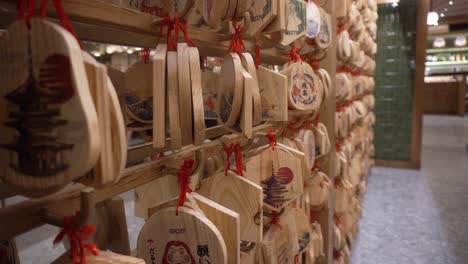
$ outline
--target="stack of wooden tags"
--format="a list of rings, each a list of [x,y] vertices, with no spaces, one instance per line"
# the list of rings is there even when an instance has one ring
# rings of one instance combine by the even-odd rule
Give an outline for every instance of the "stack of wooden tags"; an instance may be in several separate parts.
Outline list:
[[[97,256],[87,253],[86,256],[86,263],[91,264],[141,264],[148,263],[142,259],[134,257],[123,255],[118,254],[108,251],[103,251],[101,250]],[[72,258],[71,258],[69,253],[66,253],[59,258],[55,260],[52,264],[72,264],[73,262]]]
[[[32,18],[29,29],[23,21],[14,22],[3,35],[0,41],[0,81],[2,85],[1,94],[0,125],[2,136],[0,140],[0,178],[17,192],[27,196],[42,196],[58,190],[70,182],[83,176],[95,166],[100,154],[101,138],[96,111],[91,95],[82,56],[82,52],[77,42],[70,33],[58,25],[36,18]],[[102,76],[101,82],[106,83],[106,79]]]
[[[192,144],[199,145],[203,143],[205,139],[204,113],[200,63],[198,49],[194,47],[190,47],[184,43],[177,43],[177,51],[168,51],[166,44],[159,44],[156,48],[155,56],[153,62],[153,74],[154,78],[153,93],[153,121],[155,126],[153,129],[153,140],[154,146],[160,148],[165,147],[166,143],[166,119],[168,122],[171,149],[178,150],[183,146]]]
[[[240,131],[248,138],[252,138],[252,126],[262,123],[262,102],[256,68],[252,56],[248,53],[243,53],[239,54],[233,53],[229,53],[224,58],[219,78],[220,89],[217,94],[218,104],[217,102],[219,120],[225,127]]]

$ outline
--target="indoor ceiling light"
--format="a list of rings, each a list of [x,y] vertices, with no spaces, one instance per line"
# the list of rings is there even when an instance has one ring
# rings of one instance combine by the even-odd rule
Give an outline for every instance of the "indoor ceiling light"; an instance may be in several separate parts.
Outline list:
[[[453,1],[449,1],[449,4],[452,5],[453,5]]]
[[[428,13],[427,20],[427,25],[438,25],[439,16],[436,12],[432,11]]]
[[[445,16],[444,13],[441,13],[441,17],[444,17]]]

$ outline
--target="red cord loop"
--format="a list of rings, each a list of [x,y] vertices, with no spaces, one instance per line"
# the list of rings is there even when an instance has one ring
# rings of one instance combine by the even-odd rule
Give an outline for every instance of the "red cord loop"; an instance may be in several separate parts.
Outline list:
[[[294,45],[292,45],[291,48],[290,52],[288,54],[289,63],[298,62],[302,62],[302,59],[299,53],[298,54],[299,49]]]
[[[17,19],[20,20],[24,19],[24,1],[22,0],[17,0]]]
[[[188,33],[187,24],[188,26],[188,21],[186,20],[181,20],[180,25],[180,29],[182,32],[183,33],[185,42],[189,45],[193,47],[196,47],[195,43],[189,38]]]
[[[243,30],[243,28],[241,25],[237,25],[237,23],[233,18],[232,23],[232,25],[234,29],[234,33],[232,34],[231,35],[231,41],[228,50],[228,52],[238,53],[239,54],[244,51],[246,51],[246,48],[241,34]]]
[[[276,138],[276,134],[273,130],[269,130],[266,135],[267,139],[268,137],[270,147],[273,149],[274,149],[277,143]]]
[[[277,212],[276,211],[272,211],[271,222],[272,224],[276,225],[281,228],[282,228],[282,226],[280,222],[280,217],[279,217]]]
[[[236,165],[237,173],[239,176],[243,176],[243,165],[242,152],[241,147],[239,142],[233,146],[233,149],[235,156]]]
[[[79,217],[80,212],[78,211],[73,215],[69,216],[65,216],[62,221],[62,228],[59,233],[54,239],[53,244],[55,245],[61,242],[66,235],[70,244],[70,248],[73,264],[79,264],[77,263],[86,264],[86,259],[85,250],[96,256],[99,254],[99,250],[94,243],[88,243],[84,242],[88,237],[95,233],[95,226],[85,224],[85,225],[77,227],[75,224],[76,222],[76,218]]]
[[[227,173],[230,168],[231,164],[230,163],[230,158],[233,152],[234,145],[232,143],[228,148],[227,145],[223,143],[223,147],[226,154],[226,161],[225,174],[227,177]]]
[[[180,167],[178,173],[178,179],[180,187],[179,199],[177,204],[176,211],[176,215],[178,215],[179,207],[184,205],[186,198],[186,192],[191,193],[192,191],[189,184],[190,184],[190,171],[192,168],[195,162],[193,159],[189,159],[184,161],[184,162]]]
[[[260,53],[260,49],[258,45],[255,45],[254,54],[255,52],[255,65],[257,69],[260,66],[261,62]]]
[[[342,151],[342,147],[341,144],[337,143],[335,145],[336,152],[341,152]]]

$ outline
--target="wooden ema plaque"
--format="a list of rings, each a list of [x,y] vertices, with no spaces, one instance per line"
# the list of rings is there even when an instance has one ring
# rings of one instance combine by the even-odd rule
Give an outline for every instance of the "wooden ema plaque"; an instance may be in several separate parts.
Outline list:
[[[287,77],[283,75],[270,70],[259,65],[257,74],[258,78],[258,82],[260,93],[261,98],[262,114],[262,121],[288,121],[288,105],[287,96],[288,86]]]
[[[94,100],[99,122],[99,127],[101,142],[101,151],[99,160],[93,172],[93,184],[100,185],[118,181],[125,166],[127,151],[127,147],[124,121],[118,97],[114,87],[107,74],[107,69],[105,65],[99,63],[91,56],[83,51],[83,57],[91,94]]]
[[[175,207],[170,207],[158,211],[149,218],[143,227],[139,235],[137,245],[137,256],[144,259],[148,263],[160,263],[164,264],[187,263],[193,264],[202,263],[227,263],[226,245],[220,232],[213,223],[206,218],[203,214],[190,208],[180,207],[177,216]]]
[[[320,20],[321,22],[320,27],[320,31],[315,39],[316,44],[320,49],[324,49],[328,48],[331,43],[332,38],[331,35],[331,20],[330,16],[323,8],[319,8],[320,14]]]
[[[153,121],[153,83],[154,79],[153,74],[153,63],[141,61],[137,61],[129,67],[125,74],[124,87],[127,89],[125,97],[125,108],[126,112],[130,118],[144,124],[151,124]]]
[[[108,251],[100,250],[97,256],[91,255],[93,254],[86,253],[86,263],[89,264],[145,264],[145,260],[138,258],[119,254]],[[53,262],[51,264],[73,264],[73,260],[70,258],[70,254],[65,254]]]
[[[278,0],[254,0],[249,2],[248,10],[250,18],[250,24],[248,29],[249,31],[249,35],[254,36],[260,33],[264,29],[276,18],[278,10]]]
[[[292,153],[288,148],[281,144],[277,144],[276,149],[268,148],[246,162],[247,178],[262,186],[264,196],[263,200],[264,206],[275,211],[280,210],[303,193],[303,167],[302,160]]]
[[[153,146],[156,148],[161,148],[165,147],[166,141],[166,68],[167,44],[159,44],[156,48],[153,63],[153,79],[154,77],[153,86]]]
[[[272,224],[269,229],[265,234],[264,238],[261,244],[262,252],[261,254],[262,258],[262,262],[266,264],[289,264],[294,263],[294,255],[295,251],[291,244],[297,243],[296,239],[291,235],[296,232],[293,222],[285,224],[282,217],[282,225],[280,226]]]
[[[194,0],[175,0],[171,1],[157,0],[122,0],[121,5],[124,8],[145,13],[155,16],[162,17],[169,16],[173,17],[174,15],[179,14],[182,18],[187,14],[194,3]]]
[[[239,115],[240,115],[243,98],[243,77],[242,73],[243,69],[239,56],[234,53],[229,53],[224,58],[221,70],[221,88],[218,93],[218,112],[220,120],[224,125],[229,127],[234,125],[238,119]]]
[[[205,22],[207,25],[214,29],[219,29],[226,13],[229,7],[229,0],[202,0],[201,3],[202,14]]]
[[[289,11],[287,15],[287,19],[286,30],[283,35],[280,45],[287,46],[302,36],[306,33],[306,27],[307,23],[306,16],[306,6],[305,8],[306,3],[302,0],[291,0],[287,1]]]
[[[306,18],[307,22],[306,31],[306,37],[312,39],[316,38],[318,35],[320,31],[321,27],[321,18],[319,9],[315,3],[313,3],[315,2],[311,0],[306,2]]]
[[[257,75],[257,71],[253,57],[250,53],[242,53],[240,56],[242,63],[243,67],[248,71],[252,78],[252,86],[243,88],[245,94],[245,90],[250,89],[252,96],[252,125],[259,125],[262,121],[262,104],[261,99],[258,79]]]
[[[2,85],[0,91],[0,127],[1,131],[0,146],[0,176],[5,183],[20,188],[27,194],[26,189],[52,190],[82,176],[96,164],[99,154],[100,144],[98,120],[90,92],[82,57],[82,52],[73,36],[60,26],[40,19],[32,18],[29,31],[24,21],[18,21],[12,24],[0,39],[0,81]]]
[[[201,187],[197,192],[219,204],[240,214],[240,239],[246,241],[254,242],[256,243],[262,241],[262,188],[249,180],[234,173],[229,170],[227,176],[223,171],[209,177],[202,182]]]
[[[167,108],[169,123],[171,146],[171,148],[175,150],[180,150],[182,147],[182,135],[180,121],[179,95],[178,80],[178,69],[177,52],[169,51],[167,55]]]
[[[192,105],[192,101],[190,71],[190,65],[188,49],[188,45],[184,43],[177,43],[177,66],[178,68],[177,73],[178,77],[179,99],[179,106],[180,122],[182,141],[183,146],[191,144],[193,141],[193,126]]]
[[[192,96],[193,116],[193,143],[196,145],[202,145],[205,140],[205,121],[203,101],[202,80],[202,75],[200,65],[200,59],[198,49],[193,47],[189,47],[188,50],[189,54],[190,68],[191,92]]]
[[[318,109],[322,101],[323,93],[323,88],[320,80],[313,70],[310,65],[304,62],[297,62],[290,65],[280,73],[288,77],[288,91],[289,107],[293,109],[305,111],[310,111]]]

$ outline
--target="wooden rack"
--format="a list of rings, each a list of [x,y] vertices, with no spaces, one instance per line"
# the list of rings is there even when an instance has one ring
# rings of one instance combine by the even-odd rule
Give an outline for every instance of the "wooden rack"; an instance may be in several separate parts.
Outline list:
[[[152,16],[127,10],[114,5],[96,0],[63,0],[63,5],[79,38],[85,40],[115,44],[154,48],[159,19]],[[52,215],[67,215],[72,214],[81,207],[80,199],[82,191],[89,187],[79,183],[74,183],[54,195],[38,199],[31,199],[0,209],[0,240],[7,240],[45,224],[40,212],[45,210]],[[212,156],[222,148],[222,143],[239,142],[243,145],[249,142],[245,137],[231,133],[222,127],[214,127],[206,130],[206,137],[213,140],[200,146],[188,146],[179,151],[160,159],[127,168],[119,182],[111,185],[95,188],[94,200],[96,204],[150,182],[162,176],[167,163],[171,161],[191,156],[196,150],[204,149],[206,157]],[[201,56],[224,56],[228,47],[217,47],[208,43],[216,43],[225,37],[217,33],[189,27],[189,34],[199,48]],[[336,22],[335,5],[342,4],[334,0],[327,0],[323,7],[330,16],[332,23],[332,44],[328,49],[325,58],[321,61],[320,66],[329,72],[332,82],[332,87],[335,87],[336,59]],[[324,238],[325,252],[326,256],[323,263],[332,263],[333,235],[333,189],[330,193],[330,201],[327,206],[320,214],[320,221]],[[328,99],[322,105],[320,111],[320,120],[326,127],[330,136],[331,146],[335,145],[334,135],[335,123],[335,92],[333,88]],[[16,0],[0,0],[0,28],[5,28],[16,19]],[[128,161],[140,160],[153,154],[162,152],[167,149],[154,149],[151,143],[128,148]],[[273,49],[265,49],[260,52],[262,62],[272,64],[283,64],[288,61],[285,55]],[[335,151],[333,146],[328,155],[323,160],[321,168],[333,181],[335,173],[333,167]],[[274,124],[267,123],[253,128],[253,133],[265,132],[275,127]],[[4,199],[16,195],[0,184],[0,198]],[[55,11],[50,7],[47,15],[52,18],[56,17]]]

